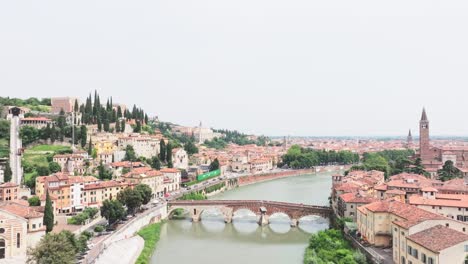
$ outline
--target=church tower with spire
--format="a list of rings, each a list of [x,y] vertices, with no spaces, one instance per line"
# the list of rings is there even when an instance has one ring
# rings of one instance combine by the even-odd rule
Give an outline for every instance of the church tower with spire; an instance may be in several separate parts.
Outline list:
[[[426,160],[431,160],[430,144],[429,127],[429,120],[428,120],[425,108],[423,108],[422,116],[420,122],[420,157],[423,161]]]
[[[407,148],[410,149],[413,147],[413,139],[411,130],[410,128],[407,138]]]

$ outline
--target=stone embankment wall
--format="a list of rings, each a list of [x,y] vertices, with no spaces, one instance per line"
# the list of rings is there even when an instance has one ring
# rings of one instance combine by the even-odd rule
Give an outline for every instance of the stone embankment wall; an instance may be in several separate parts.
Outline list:
[[[307,169],[303,170],[292,170],[277,172],[271,173],[257,174],[241,177],[238,178],[238,186],[245,186],[250,184],[277,179],[307,174],[315,173],[315,169]]]
[[[119,227],[117,231],[108,237],[103,241],[97,245],[88,253],[87,257],[83,260],[82,264],[88,264],[95,263],[99,257],[111,244],[121,240],[127,239],[133,237],[139,230],[148,225],[154,223],[161,221],[163,219],[167,218],[167,206],[168,205],[164,204],[161,206],[150,209],[143,213],[138,215],[123,226]]]

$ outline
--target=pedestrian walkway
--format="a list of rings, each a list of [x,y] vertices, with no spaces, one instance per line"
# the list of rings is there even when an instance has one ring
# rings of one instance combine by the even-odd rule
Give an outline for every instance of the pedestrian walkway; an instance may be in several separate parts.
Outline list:
[[[144,247],[144,239],[137,235],[131,238],[121,240],[110,245],[97,260],[95,264],[107,264],[112,263],[127,264],[131,264],[135,263],[138,257],[142,251]]]

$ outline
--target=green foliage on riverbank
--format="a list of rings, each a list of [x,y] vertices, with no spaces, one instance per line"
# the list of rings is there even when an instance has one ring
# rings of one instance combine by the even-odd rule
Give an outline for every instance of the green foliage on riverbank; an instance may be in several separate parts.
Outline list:
[[[97,208],[88,207],[81,213],[68,219],[67,218],[67,223],[71,225],[82,225],[86,223],[86,220],[91,219],[92,219],[96,216],[99,211],[99,209]]]
[[[205,191],[207,194],[213,192],[220,190],[225,187],[225,183],[220,183],[215,185],[214,185],[206,188]]]
[[[310,168],[316,166],[322,165],[337,164],[351,164],[359,162],[359,155],[348,151],[332,151],[318,150],[302,148],[297,145],[293,145],[288,151],[282,158],[283,162],[280,166],[287,165],[291,168],[297,169]]]
[[[145,242],[143,250],[140,255],[136,262],[136,264],[148,264],[150,261],[152,255],[156,247],[156,245],[160,238],[161,227],[163,223],[163,222],[158,223],[152,224],[142,229],[137,234],[143,238]]]
[[[177,200],[205,200],[208,198],[203,193],[199,192],[192,192],[188,194],[185,194],[180,198]]]
[[[321,231],[316,234],[313,234],[309,241],[309,245],[305,253],[304,260],[304,264],[326,264],[330,263],[343,264],[366,264],[367,262],[365,256],[359,252],[353,250],[340,231],[333,229]]]
[[[352,166],[351,170],[364,170],[368,171],[372,170],[376,170],[384,172],[387,177],[393,175],[405,172],[411,173],[424,174],[420,161],[412,162],[409,157],[414,155],[414,150],[384,150],[384,151],[373,153],[364,153],[361,165]]]

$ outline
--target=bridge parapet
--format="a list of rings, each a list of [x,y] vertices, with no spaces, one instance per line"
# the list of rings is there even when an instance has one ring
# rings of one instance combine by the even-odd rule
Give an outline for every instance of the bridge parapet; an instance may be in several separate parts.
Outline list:
[[[200,220],[201,215],[204,209],[216,208],[220,210],[224,215],[226,222],[231,222],[233,216],[238,210],[245,209],[249,210],[256,214],[262,223],[265,224],[265,219],[274,214],[281,213],[288,215],[292,222],[292,226],[296,226],[299,219],[306,216],[315,215],[327,218],[331,215],[331,208],[323,206],[309,205],[291,203],[259,200],[192,200],[188,201],[172,201],[168,203],[169,209],[169,213],[178,208],[185,209],[190,212],[193,220],[196,221]],[[266,209],[266,212],[261,212],[261,208]]]

